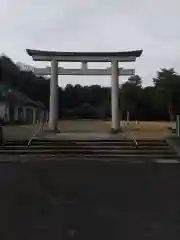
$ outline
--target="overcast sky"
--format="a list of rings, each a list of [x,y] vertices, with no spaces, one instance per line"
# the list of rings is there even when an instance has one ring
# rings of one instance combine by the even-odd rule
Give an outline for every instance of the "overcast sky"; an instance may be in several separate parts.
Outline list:
[[[144,85],[148,85],[152,83],[152,79],[155,75],[157,70],[164,67],[169,68],[174,67],[177,72],[180,72],[180,15],[179,11],[180,7],[180,0],[28,0],[5,0],[1,2],[0,13],[0,27],[1,31],[0,38],[0,53],[4,53],[15,61],[20,61],[27,64],[36,64],[36,66],[42,66],[46,63],[33,63],[32,59],[26,53],[26,48],[45,50],[70,51],[117,51],[143,49],[143,56],[134,63],[127,63],[122,66],[129,68],[136,67],[136,73],[143,77]],[[107,77],[87,77],[61,76],[58,83],[62,86],[69,83],[74,84],[79,83],[84,85],[93,84],[110,85],[110,79]],[[77,67],[77,64],[66,64],[65,66]],[[96,64],[96,66],[107,66],[103,64]],[[119,81],[125,80],[122,76]],[[94,63],[91,67],[95,67]]]

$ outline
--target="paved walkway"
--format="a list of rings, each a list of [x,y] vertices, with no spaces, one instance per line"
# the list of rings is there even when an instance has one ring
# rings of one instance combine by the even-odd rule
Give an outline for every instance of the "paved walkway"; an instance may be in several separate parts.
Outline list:
[[[94,132],[90,133],[56,133],[58,134],[52,133],[46,133],[43,135],[43,139],[64,140],[91,140],[96,139],[103,140],[120,139],[124,139],[124,137],[122,133],[114,134],[109,133],[95,132],[97,133]]]

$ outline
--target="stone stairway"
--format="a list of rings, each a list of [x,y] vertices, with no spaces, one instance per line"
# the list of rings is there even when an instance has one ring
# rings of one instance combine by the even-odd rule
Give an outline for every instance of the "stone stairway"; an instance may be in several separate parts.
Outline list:
[[[120,160],[124,160],[131,159],[140,161],[143,160],[179,160],[179,156],[177,154],[168,144],[165,140],[139,140],[135,141],[129,140],[48,140],[34,139],[28,148],[28,141],[11,141],[7,142],[2,146],[0,146],[0,158],[2,159],[6,156],[11,156],[18,158],[18,156],[29,156],[33,159],[48,159],[55,158],[58,160]]]

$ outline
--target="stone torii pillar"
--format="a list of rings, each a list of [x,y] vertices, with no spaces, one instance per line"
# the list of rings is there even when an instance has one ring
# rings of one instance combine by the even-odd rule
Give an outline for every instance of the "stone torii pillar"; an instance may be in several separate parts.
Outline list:
[[[118,65],[118,61],[115,60],[111,62],[112,68],[111,85],[111,104],[112,120],[112,124],[111,128],[113,133],[117,133],[120,129],[120,121],[119,104],[119,82]]]
[[[58,61],[56,60],[52,60],[51,63],[51,73],[50,90],[50,104],[49,121],[49,129],[56,132],[57,130],[58,132]]]

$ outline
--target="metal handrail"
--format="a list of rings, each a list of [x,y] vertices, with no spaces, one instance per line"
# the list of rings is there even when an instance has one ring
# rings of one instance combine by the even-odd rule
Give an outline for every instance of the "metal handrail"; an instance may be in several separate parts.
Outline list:
[[[28,142],[28,148],[30,148],[32,142],[35,136],[36,138],[37,134],[38,131],[34,131],[33,130],[32,135]],[[40,132],[39,130],[41,136],[44,132],[44,124],[45,123],[41,124],[40,128]]]
[[[135,136],[136,135],[132,135],[132,140],[135,144],[137,148],[138,146],[139,145],[137,140]],[[127,125],[126,125],[123,132],[124,138],[128,138],[126,133],[128,129]]]
[[[134,135],[133,134],[132,138],[137,148],[138,144],[138,143]]]

